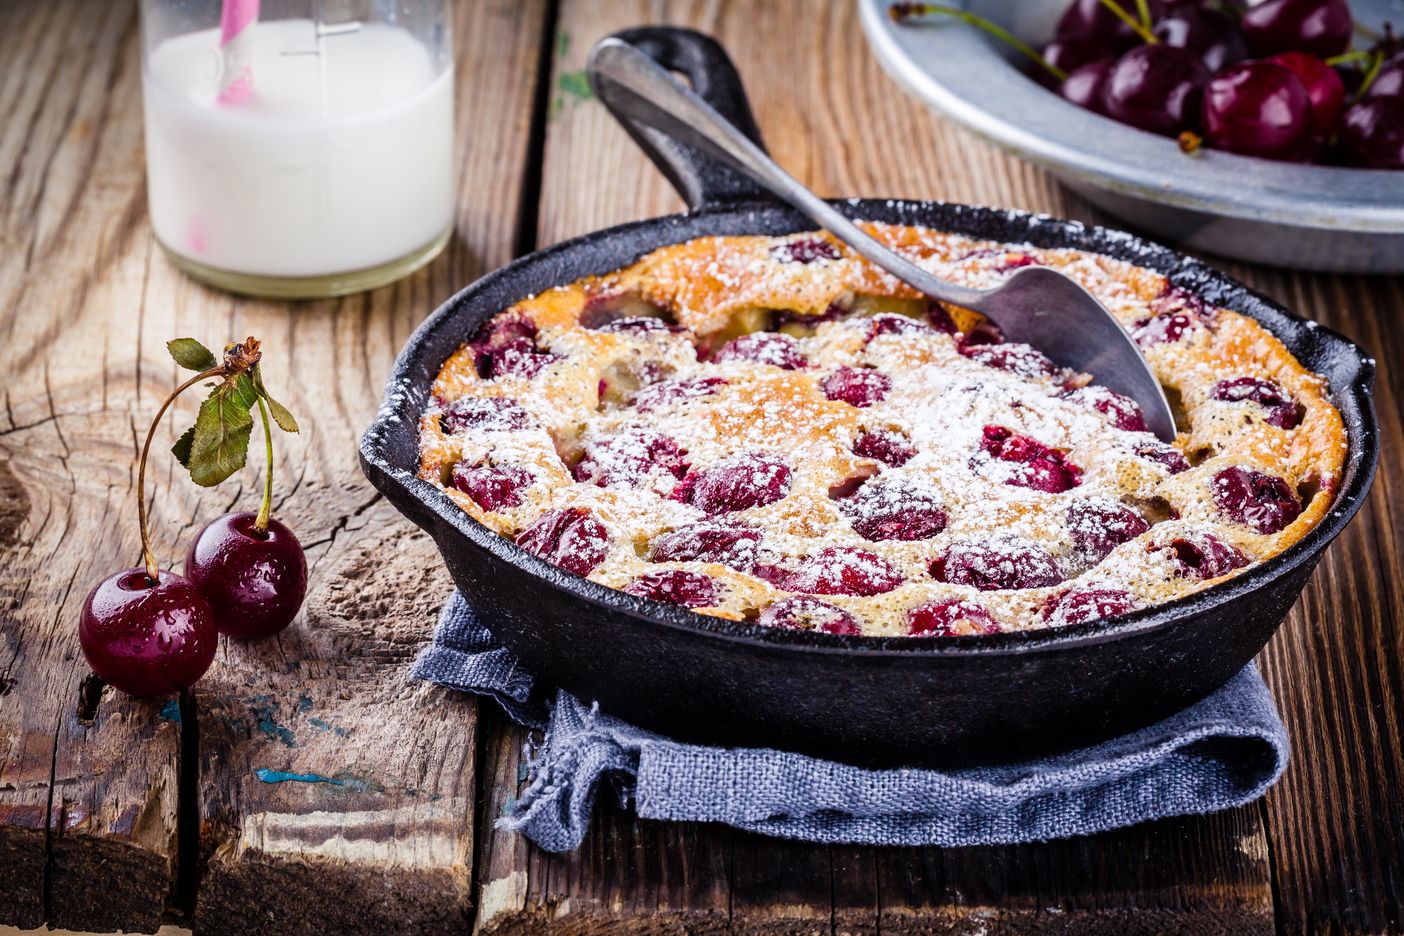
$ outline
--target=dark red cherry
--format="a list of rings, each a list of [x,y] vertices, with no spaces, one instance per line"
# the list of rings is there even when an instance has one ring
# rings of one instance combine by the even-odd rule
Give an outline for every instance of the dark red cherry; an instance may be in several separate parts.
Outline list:
[[[937,581],[970,586],[983,591],[1045,587],[1059,583],[1063,578],[1053,557],[1035,543],[1014,536],[996,535],[982,541],[959,540],[931,562],[930,572]]]
[[[1065,519],[1073,542],[1075,555],[1086,565],[1094,565],[1100,562],[1118,546],[1135,538],[1148,530],[1150,526],[1139,513],[1116,501],[1103,499],[1075,500],[1069,507]]]
[[[822,238],[805,238],[790,241],[774,246],[770,249],[771,256],[778,261],[805,264],[809,264],[819,260],[839,260],[842,254],[837,246]]]
[[[1085,64],[1071,70],[1058,89],[1059,95],[1073,104],[1099,114],[1106,115],[1105,92],[1108,78],[1115,63],[1115,59],[1104,59]]]
[[[1198,55],[1211,72],[1217,72],[1225,66],[1248,57],[1249,49],[1246,40],[1234,19],[1218,11],[1191,4],[1185,4],[1178,7],[1156,23],[1153,31],[1163,44],[1186,49]]]
[[[1099,43],[1113,50],[1125,48],[1135,41],[1136,35],[1129,25],[1098,0],[1073,0],[1065,10],[1058,22],[1055,34],[1058,40],[1079,40]]]
[[[1204,89],[1201,113],[1204,136],[1211,146],[1230,152],[1273,159],[1289,159],[1301,156],[1312,136],[1311,101],[1305,86],[1293,71],[1281,65],[1267,61],[1248,61],[1231,66],[1212,79]]]
[[[1256,54],[1265,55],[1291,51],[1301,51],[1323,58],[1339,55],[1347,49],[1352,39],[1354,25],[1350,9],[1345,0],[1267,0],[1247,8],[1241,20],[1241,29]]]
[[[1310,101],[1310,120],[1312,132],[1315,136],[1324,139],[1331,137],[1336,131],[1345,104],[1345,87],[1339,73],[1318,57],[1301,52],[1286,52],[1272,56],[1269,60],[1293,72],[1302,83]]]
[[[927,318],[932,328],[939,332],[950,335],[955,335],[958,331],[955,321],[944,305],[937,301],[933,300],[927,303]]]
[[[486,326],[472,345],[475,352],[475,365],[480,376],[487,379],[508,375],[531,378],[560,357],[537,346],[538,328],[531,319],[519,315],[495,319]]]
[[[796,570],[784,578],[781,587],[786,590],[811,594],[869,596],[885,593],[898,587],[904,580],[902,574],[888,562],[875,554],[862,549],[842,547],[829,547],[805,559]]]
[[[651,412],[660,408],[706,397],[715,394],[720,387],[728,384],[724,378],[712,376],[688,380],[667,380],[645,386],[633,398],[633,405],[641,412]]]
[[[714,359],[717,363],[732,361],[749,361],[789,370],[802,369],[807,364],[796,339],[786,334],[774,332],[754,332],[729,341],[716,352]]]
[[[1295,520],[1302,512],[1302,505],[1290,486],[1282,478],[1254,470],[1234,466],[1219,471],[1213,478],[1212,487],[1214,503],[1223,513],[1261,534],[1269,534],[1279,532]]]
[[[521,491],[534,483],[534,477],[524,469],[507,466],[494,466],[486,464],[470,465],[460,462],[452,468],[452,481],[455,488],[464,493],[485,510],[497,511],[503,508],[520,506],[522,502]]]
[[[917,454],[915,449],[906,438],[895,432],[878,430],[861,433],[854,443],[853,448],[854,454],[864,458],[871,458],[893,467],[898,467],[904,464]]]
[[[474,398],[469,397],[455,400],[440,417],[440,426],[445,433],[452,434],[471,428],[483,431],[509,431],[523,429],[533,421],[527,410],[514,400],[502,397]]]
[[[278,633],[293,620],[305,597],[307,569],[304,551],[292,531],[275,519],[269,519],[267,534],[257,533],[254,513],[227,513],[206,524],[189,547],[185,562],[185,575],[209,600],[218,632],[237,639],[254,639]]]
[[[1105,42],[1085,38],[1081,39],[1059,39],[1046,45],[1041,53],[1046,61],[1055,68],[1070,73],[1082,67],[1095,62],[1109,61],[1115,58],[1116,50],[1108,48]]]
[[[674,440],[651,429],[631,428],[606,439],[587,444],[583,458],[571,469],[575,480],[594,484],[601,487],[631,488],[640,486],[654,476],[669,475],[681,479],[689,468],[685,451]]]
[[[999,632],[1000,628],[990,613],[982,606],[974,602],[953,598],[940,600],[918,606],[909,610],[907,616],[909,636],[944,637],[975,634],[990,634]]]
[[[1158,344],[1179,342],[1188,334],[1202,325],[1201,319],[1191,313],[1176,312],[1168,314],[1161,314],[1134,322],[1131,331],[1132,337],[1141,348],[1148,348]]]
[[[1102,414],[1118,429],[1131,432],[1143,432],[1147,430],[1143,412],[1136,401],[1095,384],[1082,387],[1067,389],[1060,392],[1057,396]]]
[[[1017,434],[1004,427],[986,426],[982,434],[981,452],[1003,463],[1007,466],[999,475],[1003,483],[1050,493],[1060,493],[1080,485],[1082,469],[1067,461],[1063,452],[1051,448],[1029,437]]]
[[[870,541],[884,541],[888,540],[915,541],[933,537],[945,529],[948,519],[934,491],[909,481],[880,481],[862,485],[856,493],[839,501],[839,507],[859,535]]]
[[[159,582],[153,586],[144,569],[132,568],[113,574],[96,585],[84,601],[79,624],[79,644],[91,670],[110,685],[134,696],[162,696],[190,687],[208,670],[219,644],[213,610],[202,592],[186,578],[164,570],[159,573]]]
[[[819,386],[828,400],[844,402],[856,407],[865,408],[884,399],[891,387],[891,380],[885,375],[875,370],[866,368],[862,369],[843,366],[823,380]]]
[[[870,321],[864,343],[870,342],[880,335],[894,334],[899,335],[920,334],[929,335],[934,331],[934,327],[918,320],[904,315],[888,313],[874,315]],[[953,322],[950,331],[955,331]]]
[[[1363,96],[1367,98],[1380,97],[1395,97],[1404,96],[1404,51],[1386,61],[1377,73],[1373,81]]]
[[[1212,74],[1195,53],[1162,44],[1138,46],[1118,59],[1107,77],[1104,100],[1107,115],[1119,121],[1147,131],[1172,136],[1191,126],[1197,118],[1202,90]]]
[[[1300,418],[1298,405],[1279,385],[1271,381],[1250,377],[1241,377],[1218,382],[1211,391],[1211,397],[1215,400],[1233,402],[1251,402],[1263,410],[1265,422],[1282,429],[1291,429],[1298,425]]]
[[[779,500],[788,493],[791,485],[791,471],[785,464],[773,458],[752,453],[743,453],[728,458],[702,471],[689,474],[673,492],[672,498],[692,505],[711,515],[763,506]]]
[[[1176,573],[1179,577],[1202,580],[1216,578],[1248,564],[1248,559],[1241,551],[1210,534],[1194,531],[1174,539],[1162,548],[1169,550],[1177,567]]]
[[[1211,315],[1203,299],[1197,294],[1166,280],[1157,296],[1149,302],[1149,307],[1154,315],[1161,316],[1177,313],[1183,313],[1202,321],[1207,321]]]
[[[655,333],[671,333],[679,330],[676,326],[672,326],[665,319],[649,316],[635,316],[614,319],[601,326],[596,330],[607,333],[638,334]]]
[[[1187,470],[1191,467],[1188,461],[1180,451],[1172,446],[1158,441],[1138,446],[1134,451],[1137,456],[1161,465],[1169,470],[1169,474],[1176,474]]]
[[[1057,375],[1060,371],[1049,358],[1029,345],[1021,343],[993,344],[970,344],[962,343],[958,348],[959,353],[984,365],[1028,378],[1048,377]]]
[[[1045,623],[1053,627],[1067,626],[1117,616],[1135,610],[1135,601],[1129,593],[1120,589],[1090,586],[1082,586],[1070,589],[1051,599],[1042,609],[1042,616]]]
[[[543,514],[516,538],[516,544],[524,549],[569,572],[582,576],[588,575],[604,558],[608,548],[609,537],[606,528],[585,509],[576,507],[549,511]]]
[[[959,335],[958,342],[958,351],[979,346],[1004,344],[1005,338],[1000,328],[993,322],[989,320],[983,320],[976,323],[967,331]]]
[[[701,573],[676,569],[670,569],[646,573],[625,584],[621,590],[632,595],[691,608],[714,606],[717,601],[716,583],[711,577]]]
[[[770,604],[761,614],[758,623],[764,626],[790,630],[804,630],[851,636],[861,634],[857,621],[849,613],[830,604],[808,595],[795,595]]]
[[[1352,165],[1377,169],[1404,169],[1404,96],[1369,97],[1349,107],[1345,113],[1339,139],[1339,145],[1344,156]]]
[[[723,564],[743,571],[751,568],[755,563],[762,534],[760,529],[726,521],[701,521],[661,535],[653,540],[648,558],[654,562],[703,562]]]

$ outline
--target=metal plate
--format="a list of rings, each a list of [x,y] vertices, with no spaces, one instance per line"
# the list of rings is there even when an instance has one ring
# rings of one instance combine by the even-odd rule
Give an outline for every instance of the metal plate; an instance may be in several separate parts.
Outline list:
[[[1291,268],[1341,272],[1394,273],[1404,271],[1404,173],[1282,163],[1207,150],[1187,157],[1172,140],[1126,126],[1072,105],[1027,77],[1015,53],[967,25],[930,19],[902,26],[889,19],[886,0],[860,0],[863,28],[879,61],[902,86],[937,111],[1010,152],[1045,167],[1093,203],[1135,227],[1186,248]],[[1002,25],[1032,43],[1047,41],[1067,0],[969,0],[963,6]],[[1404,0],[1352,0],[1357,20],[1374,27],[1387,20],[1404,26]]]

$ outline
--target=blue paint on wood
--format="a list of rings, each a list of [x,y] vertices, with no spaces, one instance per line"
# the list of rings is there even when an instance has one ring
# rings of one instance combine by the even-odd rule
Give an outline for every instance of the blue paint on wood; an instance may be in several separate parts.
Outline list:
[[[312,773],[299,773],[273,770],[266,768],[259,768],[254,771],[255,775],[260,781],[268,783],[294,782],[311,783],[324,783],[339,786],[344,785],[344,781],[338,778]]]
[[[159,718],[178,724],[182,723],[179,703],[179,699],[171,699],[164,703],[158,713]]]

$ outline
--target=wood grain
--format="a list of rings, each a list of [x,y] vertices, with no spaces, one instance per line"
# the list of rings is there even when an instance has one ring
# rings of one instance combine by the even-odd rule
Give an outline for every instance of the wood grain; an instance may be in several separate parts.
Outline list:
[[[726,927],[734,932],[972,932],[987,926],[1022,932],[1270,932],[1275,920],[1269,851],[1261,812],[1252,806],[1210,817],[1167,821],[1088,839],[1001,849],[881,849],[778,842],[707,826],[648,824],[605,804],[579,854],[551,857],[498,830],[483,828],[483,908],[477,924],[485,932],[705,929]],[[626,3],[567,0],[560,6],[553,116],[547,128],[538,241],[542,246],[595,229],[681,208],[678,197],[598,104],[570,94],[591,44],[607,32],[648,21],[687,25],[716,35],[738,63],[769,149],[783,165],[821,193],[895,195],[994,203],[1084,217],[1087,209],[1044,175],[933,119],[894,88],[855,37],[859,29],[852,6],[791,2],[765,4],[764,16],[744,3]],[[519,731],[497,728],[491,801],[498,810],[508,805],[519,770]],[[875,143],[900,139],[900,148]]]

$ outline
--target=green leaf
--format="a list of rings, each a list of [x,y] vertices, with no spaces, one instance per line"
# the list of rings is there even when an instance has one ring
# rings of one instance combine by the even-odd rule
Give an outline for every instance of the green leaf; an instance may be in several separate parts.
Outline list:
[[[263,383],[261,373],[261,368],[256,365],[252,370],[252,377],[255,388],[259,395],[263,397],[275,422],[283,431],[291,433],[299,433],[299,428],[293,415],[281,404],[271,397]]]
[[[212,368],[218,363],[214,354],[200,342],[192,338],[176,338],[167,343],[168,351],[179,366],[195,371],[203,371]]]
[[[171,449],[172,453],[183,467],[189,469],[192,447],[196,428],[192,426],[184,432]]]
[[[258,395],[249,376],[241,374],[219,385],[201,406],[195,425],[190,454],[191,479],[201,486],[215,486],[226,479],[245,465],[253,421],[250,410],[255,405]]]

